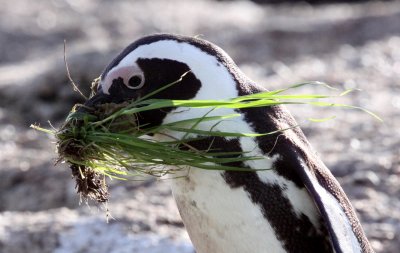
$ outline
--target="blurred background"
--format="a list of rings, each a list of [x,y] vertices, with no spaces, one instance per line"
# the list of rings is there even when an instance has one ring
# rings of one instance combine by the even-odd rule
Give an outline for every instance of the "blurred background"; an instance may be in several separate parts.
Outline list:
[[[292,84],[310,80],[324,81],[340,89],[357,88],[363,91],[352,93],[339,101],[368,108],[380,115],[386,122],[380,123],[365,113],[355,110],[325,110],[303,106],[289,108],[300,123],[309,140],[344,188],[358,213],[364,228],[376,252],[398,253],[400,246],[400,80],[400,1],[279,1],[153,0],[149,1],[65,0],[0,0],[0,253],[79,253],[130,253],[134,252],[185,253],[194,252],[183,226],[166,182],[152,180],[128,182],[111,182],[111,200],[108,207],[113,217],[107,225],[103,206],[80,204],[69,169],[63,163],[54,167],[56,158],[54,142],[45,134],[29,129],[30,124],[36,123],[49,128],[48,120],[56,127],[61,124],[72,106],[82,100],[72,88],[67,78],[63,58],[63,40],[67,40],[67,56],[72,78],[86,93],[91,82],[117,53],[130,43],[144,35],[161,32],[169,32],[202,37],[217,44],[226,50],[248,76],[269,89],[286,87]],[[338,117],[334,120],[322,123],[310,123],[307,118],[319,118],[334,115]],[[305,87],[304,92],[318,92],[317,87]]]

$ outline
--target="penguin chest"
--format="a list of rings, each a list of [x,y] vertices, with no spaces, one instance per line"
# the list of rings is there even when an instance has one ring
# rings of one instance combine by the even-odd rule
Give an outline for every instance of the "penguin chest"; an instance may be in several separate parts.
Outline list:
[[[173,194],[188,233],[198,253],[266,252],[307,252],[306,249],[292,249],[293,245],[287,244],[296,233],[299,240],[309,236],[314,237],[319,231],[319,215],[313,203],[305,191],[292,189],[287,185],[275,180],[277,175],[272,171],[259,172],[264,178],[259,181],[272,179],[274,183],[267,183],[275,188],[276,194],[272,195],[270,191],[265,191],[264,184],[253,184],[254,188],[249,190],[248,186],[238,187],[233,187],[227,183],[229,175],[225,172],[191,169],[187,177],[171,180]],[[297,227],[289,221],[307,218],[309,227],[305,231],[301,224]],[[270,201],[270,210],[265,210],[267,203],[260,203],[257,199],[264,201]],[[235,172],[244,177],[250,175],[247,173]],[[290,204],[290,210],[285,210],[288,204]],[[296,217],[284,217],[289,214]],[[282,226],[286,232],[282,234]],[[282,195],[284,199],[279,199]],[[270,177],[266,173],[270,173]],[[280,202],[284,204],[276,204]]]

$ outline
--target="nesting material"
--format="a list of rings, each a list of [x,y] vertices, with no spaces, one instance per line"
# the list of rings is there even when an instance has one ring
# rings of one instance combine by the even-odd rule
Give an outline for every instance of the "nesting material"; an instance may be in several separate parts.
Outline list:
[[[96,131],[95,128],[88,127],[91,122],[95,122],[114,113],[127,105],[127,103],[115,104],[102,104],[92,110],[92,113],[80,113],[75,111],[75,108],[79,106],[75,106],[68,117],[66,122],[55,134],[57,138],[57,152],[59,155],[59,160],[69,162],[73,177],[76,181],[76,188],[78,193],[85,198],[89,198],[98,202],[107,202],[109,195],[105,176],[86,164],[87,159],[95,159],[100,155],[100,151],[91,143],[86,143],[86,136],[92,131]],[[126,115],[119,118],[109,125],[108,131],[117,132],[129,129],[133,132],[136,128],[136,120]]]
[[[109,198],[106,177],[124,179],[149,175],[159,177],[189,168],[212,170],[227,170],[242,171],[248,169],[229,166],[233,163],[263,158],[249,155],[245,152],[224,152],[220,150],[199,150],[191,146],[189,142],[205,138],[215,137],[234,138],[243,138],[254,137],[276,133],[262,133],[258,134],[222,132],[212,129],[206,130],[197,128],[201,122],[212,121],[214,126],[224,120],[240,116],[239,114],[223,115],[218,116],[218,109],[223,108],[237,109],[272,106],[284,104],[306,104],[310,105],[361,109],[379,119],[375,114],[362,108],[329,102],[323,102],[319,100],[335,97],[330,95],[313,94],[287,95],[287,91],[301,86],[316,83],[306,83],[293,86],[289,88],[237,97],[227,100],[175,100],[151,99],[150,95],[135,101],[129,101],[118,104],[110,103],[98,105],[94,108],[76,109],[84,105],[75,105],[63,126],[58,130],[47,130],[34,125],[34,128],[53,134],[57,140],[57,150],[60,161],[69,163],[76,182],[77,191],[81,196],[101,202],[106,202]],[[138,125],[137,117],[142,112],[172,107],[189,108],[193,109],[200,108],[207,111],[202,117],[182,120],[154,127],[149,127],[145,125]],[[171,132],[181,132],[182,138],[176,139],[170,134],[168,141],[156,141],[148,136]],[[350,91],[346,91],[336,96],[346,95]],[[99,81],[95,80],[91,86],[96,86]],[[333,118],[329,117],[321,120],[328,120]],[[287,130],[282,128],[276,132]],[[313,121],[321,121],[320,118]]]

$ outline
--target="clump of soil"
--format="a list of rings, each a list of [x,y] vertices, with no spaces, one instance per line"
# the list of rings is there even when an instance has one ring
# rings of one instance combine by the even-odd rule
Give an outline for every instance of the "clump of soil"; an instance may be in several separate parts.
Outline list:
[[[73,178],[76,180],[76,187],[77,193],[86,198],[97,201],[99,203],[103,203],[107,202],[109,198],[108,187],[106,180],[104,175],[97,173],[92,169],[83,165],[71,164],[70,166],[72,173]]]
[[[85,200],[93,200],[99,203],[103,203],[108,201],[109,197],[108,187],[105,175],[98,173],[96,170],[84,164],[86,160],[95,158],[100,156],[100,150],[86,139],[86,134],[93,126],[89,124],[104,119],[130,104],[126,102],[118,104],[112,103],[108,103],[97,105],[93,108],[86,108],[84,111],[76,110],[85,105],[75,105],[63,126],[56,132],[57,142],[57,150],[59,157],[59,161],[65,161],[70,164],[72,175],[76,182],[76,188],[77,192]],[[108,131],[128,130],[136,129],[136,122],[135,117],[129,116],[123,116],[117,118],[113,124],[109,126]],[[97,82],[96,78],[93,83]]]

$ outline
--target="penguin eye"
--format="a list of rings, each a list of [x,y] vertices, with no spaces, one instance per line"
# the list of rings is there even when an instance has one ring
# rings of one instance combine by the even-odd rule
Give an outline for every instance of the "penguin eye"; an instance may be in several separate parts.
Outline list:
[[[144,78],[143,74],[135,74],[129,78],[128,83],[125,85],[130,89],[139,89],[143,87],[144,85]]]

